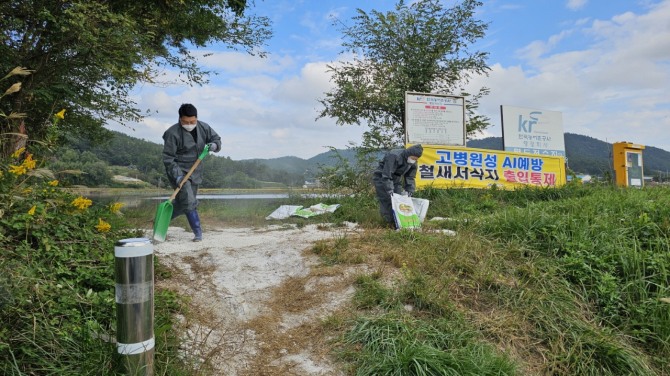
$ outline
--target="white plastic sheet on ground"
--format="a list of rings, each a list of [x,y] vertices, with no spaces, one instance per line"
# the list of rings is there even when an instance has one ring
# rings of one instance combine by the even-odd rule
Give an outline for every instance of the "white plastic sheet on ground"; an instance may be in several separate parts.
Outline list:
[[[307,218],[326,213],[332,213],[341,205],[339,204],[328,205],[321,203],[305,208],[303,206],[287,205],[282,205],[266,217],[266,220],[275,219],[285,219],[291,216],[297,216]]]
[[[276,219],[285,219],[289,217],[298,210],[303,208],[303,206],[286,205],[282,205],[265,218],[267,219],[265,220]]]
[[[332,213],[341,205],[339,204],[327,205],[320,203],[307,208],[303,208],[296,211],[293,215],[302,217],[307,218],[325,213]]]

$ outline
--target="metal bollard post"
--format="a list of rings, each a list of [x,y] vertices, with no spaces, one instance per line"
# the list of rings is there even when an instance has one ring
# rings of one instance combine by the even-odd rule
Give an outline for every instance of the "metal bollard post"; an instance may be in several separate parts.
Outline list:
[[[145,238],[131,238],[118,241],[115,245],[115,281],[117,324],[117,351],[120,357],[124,375],[153,375],[154,349],[155,341],[153,328],[154,324],[154,279],[153,246],[150,240]]]

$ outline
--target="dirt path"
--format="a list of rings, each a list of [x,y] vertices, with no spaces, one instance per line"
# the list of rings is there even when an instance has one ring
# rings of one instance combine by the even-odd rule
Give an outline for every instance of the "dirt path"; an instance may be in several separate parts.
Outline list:
[[[203,361],[203,370],[209,366],[214,371],[205,374],[238,376],[247,375],[343,375],[332,362],[327,353],[327,340],[322,333],[322,321],[338,310],[345,309],[354,291],[352,284],[356,275],[362,273],[364,267],[324,266],[310,250],[318,240],[350,236],[357,231],[355,226],[334,227],[327,225],[310,225],[299,228],[293,225],[258,228],[231,228],[205,232],[203,242],[191,242],[192,234],[180,228],[169,228],[167,241],[156,245],[155,251],[160,261],[172,270],[172,277],[159,283],[159,287],[173,288],[190,298],[191,319],[182,321],[186,334],[184,351]]]

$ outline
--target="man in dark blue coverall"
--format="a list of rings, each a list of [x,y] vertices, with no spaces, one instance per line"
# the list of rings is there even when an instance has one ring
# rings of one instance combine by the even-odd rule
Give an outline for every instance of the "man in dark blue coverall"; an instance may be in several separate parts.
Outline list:
[[[412,196],[416,190],[415,179],[417,171],[417,161],[421,156],[423,152],[423,145],[417,144],[404,149],[392,150],[385,154],[384,158],[379,163],[379,165],[373,174],[373,180],[380,205],[380,213],[383,219],[395,228],[395,223],[393,215],[391,197],[393,193],[402,194]]]

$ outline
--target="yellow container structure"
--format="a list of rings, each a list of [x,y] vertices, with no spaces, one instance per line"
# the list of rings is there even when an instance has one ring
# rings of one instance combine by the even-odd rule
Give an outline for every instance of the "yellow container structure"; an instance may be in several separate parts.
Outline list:
[[[640,188],[644,186],[643,164],[642,151],[646,146],[627,142],[617,142],[613,144],[613,164],[617,186],[626,187],[635,187]]]

